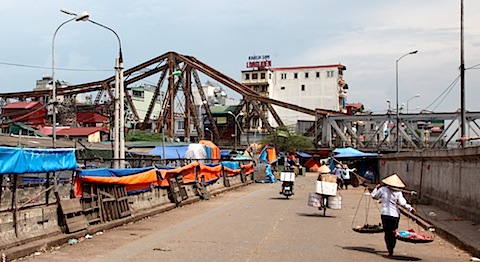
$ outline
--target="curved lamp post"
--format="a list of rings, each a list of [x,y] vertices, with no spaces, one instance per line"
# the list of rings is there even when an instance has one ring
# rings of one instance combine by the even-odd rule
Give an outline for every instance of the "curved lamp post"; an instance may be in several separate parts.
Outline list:
[[[213,141],[213,134],[212,130],[211,130],[207,127],[204,129],[209,132],[210,132],[210,141],[214,142]]]
[[[408,115],[409,111],[409,107],[408,104],[409,106],[409,101],[415,98],[421,97],[420,96],[420,94],[416,94],[416,95],[412,97],[406,101],[406,111]]]
[[[110,31],[114,34],[117,39],[119,48],[119,55],[115,63],[115,100],[114,107],[115,105],[114,122],[114,159],[116,160],[120,159],[120,163],[117,161],[114,162],[114,168],[124,168],[125,154],[125,123],[124,100],[124,86],[123,63],[123,57],[122,52],[121,41],[117,33],[112,29],[104,25],[89,19],[88,13],[87,17],[80,20],[88,21],[94,24],[106,29]],[[62,9],[61,12],[70,15],[76,16],[75,20],[79,21],[77,17],[81,16],[84,12],[78,15],[75,13],[65,9]]]
[[[53,110],[52,117],[52,147],[56,149],[56,111],[57,101],[55,73],[55,39],[58,32],[61,27],[66,24],[72,21],[87,21],[89,17],[89,15],[86,11],[81,13],[77,15],[75,14],[74,13],[75,17],[65,21],[57,27],[52,38],[52,104],[53,102],[52,109]]]
[[[240,114],[235,115],[232,111],[228,111],[228,114],[232,115],[234,117],[235,123],[235,138],[234,149],[236,152],[237,148],[237,132],[238,126],[237,128],[238,123],[237,119],[238,117],[243,115],[243,112],[238,113]]]
[[[397,140],[397,151],[398,153],[400,149],[400,145],[399,122],[399,110],[398,93],[399,89],[398,88],[398,64],[400,60],[404,57],[408,55],[416,54],[419,51],[417,50],[410,52],[403,55],[399,58],[396,61],[396,122]]]

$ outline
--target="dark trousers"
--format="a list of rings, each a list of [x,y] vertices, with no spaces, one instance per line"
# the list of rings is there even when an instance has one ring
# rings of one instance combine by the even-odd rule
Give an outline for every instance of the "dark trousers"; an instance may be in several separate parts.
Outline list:
[[[339,178],[337,178],[337,184],[338,188],[343,189],[343,185],[344,185],[343,179]]]
[[[348,189],[348,185],[350,185],[351,184],[350,179],[343,179],[345,187],[345,189]]]
[[[398,229],[399,221],[399,217],[388,216],[386,215],[381,215],[382,224],[383,224],[384,233],[384,237],[387,248],[388,251],[390,255],[392,254],[396,244],[395,232],[394,231]]]

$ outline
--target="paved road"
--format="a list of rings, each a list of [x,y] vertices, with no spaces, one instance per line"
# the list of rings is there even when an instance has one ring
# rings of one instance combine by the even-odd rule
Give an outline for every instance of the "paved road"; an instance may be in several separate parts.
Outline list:
[[[307,206],[308,192],[314,191],[316,175],[308,172],[306,177],[297,177],[294,190],[296,194],[288,200],[278,194],[281,184],[255,184],[217,196],[208,201],[204,201],[180,208],[134,223],[110,230],[74,245],[67,245],[21,259],[25,261],[202,261],[380,261],[394,260],[417,261],[468,261],[470,256],[437,236],[433,243],[425,244],[414,244],[398,242],[393,259],[387,257],[382,234],[360,234],[351,230],[352,225],[363,225],[366,219],[366,204],[370,203],[368,223],[379,223],[379,212],[374,203],[366,197],[362,198],[363,188],[357,188],[339,191],[343,198],[343,210],[327,210],[327,216],[323,217],[318,209]],[[411,227],[419,229],[404,216],[401,220],[401,228]]]

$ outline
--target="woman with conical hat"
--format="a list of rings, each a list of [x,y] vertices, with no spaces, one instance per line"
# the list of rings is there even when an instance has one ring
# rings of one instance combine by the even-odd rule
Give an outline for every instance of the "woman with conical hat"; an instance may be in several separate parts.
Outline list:
[[[396,244],[395,231],[398,227],[400,216],[400,211],[398,205],[403,206],[411,212],[413,213],[417,211],[409,204],[407,202],[402,193],[398,188],[405,188],[405,185],[395,172],[381,181],[381,184],[376,185],[371,194],[374,199],[382,199],[382,203],[381,218],[385,235],[384,237],[389,256],[392,256]]]

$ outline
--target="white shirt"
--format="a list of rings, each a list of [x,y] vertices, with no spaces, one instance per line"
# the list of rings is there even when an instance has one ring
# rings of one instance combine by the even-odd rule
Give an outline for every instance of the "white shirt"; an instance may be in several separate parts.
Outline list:
[[[381,215],[386,215],[396,217],[400,217],[400,211],[397,205],[400,205],[406,208],[410,211],[412,210],[412,206],[408,204],[406,200],[403,196],[402,192],[383,186],[378,189],[376,188],[370,193],[374,199],[382,199],[382,206]]]
[[[350,176],[350,172],[354,171],[356,169],[349,169],[347,168],[343,170],[345,171],[343,177],[344,179],[348,179],[352,178]]]

